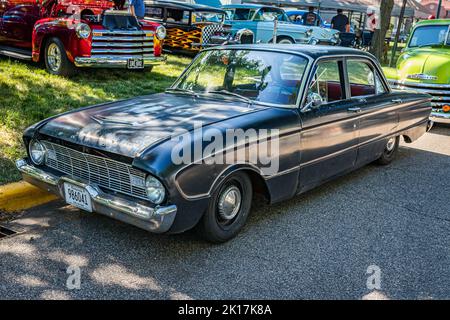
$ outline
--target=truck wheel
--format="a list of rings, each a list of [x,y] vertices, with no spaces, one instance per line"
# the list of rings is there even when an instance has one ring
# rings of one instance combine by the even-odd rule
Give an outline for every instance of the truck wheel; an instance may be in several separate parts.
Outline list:
[[[377,159],[377,163],[381,165],[386,165],[392,162],[398,150],[399,144],[399,136],[395,137],[392,137],[388,139],[383,152],[381,156]]]
[[[216,243],[220,243],[225,242],[237,235],[244,225],[248,217],[250,211],[253,193],[251,181],[247,174],[241,172],[237,172],[226,179],[214,193],[211,198],[208,208],[198,225],[197,229],[202,237],[211,242]]]
[[[292,44],[295,42],[291,39],[286,37],[282,37],[277,39],[277,43],[282,44]]]
[[[65,51],[64,45],[62,43],[58,38],[52,38],[47,41],[45,48],[45,62],[46,68],[48,72],[55,75],[68,76],[75,74],[75,68],[73,64],[69,61]]]

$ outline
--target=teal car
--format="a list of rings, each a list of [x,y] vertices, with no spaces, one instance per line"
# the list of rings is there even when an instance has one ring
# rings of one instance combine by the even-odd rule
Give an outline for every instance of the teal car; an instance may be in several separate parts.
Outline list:
[[[226,24],[231,26],[231,33],[233,37],[245,30],[253,35],[253,41],[257,43],[269,43],[273,41],[274,35],[274,20],[277,20],[276,42],[282,44],[291,44],[295,43],[302,44],[311,44],[338,45],[340,41],[339,31],[331,29],[313,26],[306,26],[293,23],[286,14],[284,10],[278,7],[253,4],[235,4],[231,5],[225,5],[221,7],[226,13]]]
[[[433,121],[450,123],[450,19],[440,19],[421,21],[415,25],[407,42],[406,47],[401,54],[397,62],[396,69],[386,68],[385,73],[394,89],[403,89],[420,91],[433,95],[432,104],[433,109],[430,117]]]

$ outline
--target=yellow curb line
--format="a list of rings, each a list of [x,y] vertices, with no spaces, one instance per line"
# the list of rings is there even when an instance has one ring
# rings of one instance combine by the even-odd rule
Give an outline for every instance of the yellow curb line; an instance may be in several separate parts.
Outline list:
[[[23,210],[46,203],[58,198],[54,195],[36,187],[24,181],[20,181],[20,182],[8,184],[9,185],[0,186],[0,209],[7,212],[11,212]]]

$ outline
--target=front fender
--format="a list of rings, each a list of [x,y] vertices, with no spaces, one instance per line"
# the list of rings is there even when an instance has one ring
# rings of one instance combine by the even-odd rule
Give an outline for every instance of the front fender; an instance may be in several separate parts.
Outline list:
[[[37,21],[33,29],[32,38],[32,53],[33,61],[37,62],[41,60],[43,57],[44,48],[46,40],[52,37],[58,38],[63,44],[69,61],[73,62],[76,56],[89,56],[91,48],[91,37],[84,39],[80,39],[76,34],[75,27],[80,22],[70,18],[46,18]]]

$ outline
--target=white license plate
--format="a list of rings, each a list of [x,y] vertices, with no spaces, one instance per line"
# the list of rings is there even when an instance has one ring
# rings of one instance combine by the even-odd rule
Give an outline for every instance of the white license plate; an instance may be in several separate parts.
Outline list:
[[[87,211],[92,212],[92,207],[91,198],[88,192],[84,188],[73,185],[69,183],[64,183],[65,199],[67,203],[75,206],[83,210]]]
[[[143,59],[134,58],[132,59],[128,59],[127,64],[127,68],[130,69],[143,69],[144,67],[144,63]]]

